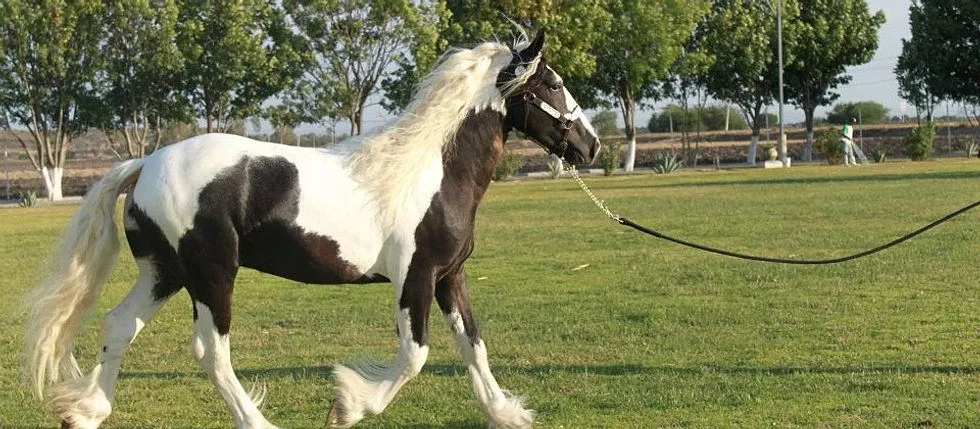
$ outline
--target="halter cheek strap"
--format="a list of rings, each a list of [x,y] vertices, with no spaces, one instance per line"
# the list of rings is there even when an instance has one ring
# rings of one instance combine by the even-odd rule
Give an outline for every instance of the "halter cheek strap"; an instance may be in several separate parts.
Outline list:
[[[569,133],[573,126],[575,120],[577,120],[584,114],[578,105],[570,112],[563,114],[548,103],[542,100],[530,91],[525,91],[521,97],[525,105],[525,117],[523,129],[526,131],[530,104],[535,106],[561,124],[564,129],[563,137],[555,149],[550,152],[564,159],[568,144],[567,140]]]

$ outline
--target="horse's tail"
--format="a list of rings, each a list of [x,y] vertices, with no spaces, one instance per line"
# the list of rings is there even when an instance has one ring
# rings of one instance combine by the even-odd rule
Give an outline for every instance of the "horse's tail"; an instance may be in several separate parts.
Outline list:
[[[67,229],[59,251],[53,255],[47,277],[31,292],[25,305],[29,309],[25,340],[25,369],[37,398],[43,398],[46,385],[80,377],[81,372],[72,353],[74,335],[80,328],[86,312],[95,302],[117,259],[120,247],[115,221],[116,203],[123,188],[134,182],[143,164],[144,159],[134,159],[117,164],[89,190]]]

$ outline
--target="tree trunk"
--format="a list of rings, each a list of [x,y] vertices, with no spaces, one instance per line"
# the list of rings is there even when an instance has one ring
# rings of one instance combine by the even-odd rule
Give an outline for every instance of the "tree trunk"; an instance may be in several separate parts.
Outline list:
[[[755,165],[756,161],[757,147],[760,135],[760,129],[757,127],[753,127],[752,134],[748,151],[746,158],[746,162],[750,165]]]
[[[632,94],[628,89],[620,98],[620,103],[624,121],[627,144],[626,156],[623,167],[624,171],[631,172],[634,170],[636,154],[636,140],[635,117],[635,106]]]
[[[804,149],[802,157],[803,161],[812,161],[813,146],[814,140],[813,141],[814,112],[816,106],[804,106],[805,118],[805,130],[806,140],[804,145]]]
[[[60,167],[54,167],[50,169],[46,166],[42,166],[42,168],[38,171],[45,187],[47,198],[51,201],[59,201],[63,199],[62,186],[63,169]]]

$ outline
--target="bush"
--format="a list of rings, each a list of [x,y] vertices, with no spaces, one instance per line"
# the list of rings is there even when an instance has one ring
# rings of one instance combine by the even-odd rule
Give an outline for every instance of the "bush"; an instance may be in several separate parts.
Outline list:
[[[512,176],[516,174],[524,164],[524,159],[522,155],[514,152],[508,152],[503,155],[494,172],[493,180],[501,180]]]
[[[608,143],[606,147],[600,152],[599,157],[604,173],[604,175],[609,176],[617,169],[620,167],[621,161],[621,143],[618,142]]]
[[[834,128],[828,128],[818,132],[815,143],[815,149],[819,157],[824,160],[830,165],[840,165],[843,161],[844,153],[840,137],[840,133]]]
[[[930,159],[934,150],[935,130],[935,124],[930,122],[923,126],[914,128],[909,132],[904,141],[906,154],[912,161],[918,161]]]

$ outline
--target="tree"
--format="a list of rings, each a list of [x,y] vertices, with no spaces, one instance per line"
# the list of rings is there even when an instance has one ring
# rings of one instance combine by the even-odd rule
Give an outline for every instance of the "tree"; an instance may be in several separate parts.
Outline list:
[[[792,58],[785,64],[785,79],[787,100],[805,112],[806,141],[802,160],[812,159],[814,111],[817,107],[828,105],[840,96],[832,91],[840,85],[850,82],[852,77],[844,72],[846,67],[863,64],[871,60],[878,46],[878,31],[885,21],[885,15],[880,11],[872,15],[866,0],[799,0],[798,17],[784,32],[793,42]]]
[[[900,87],[899,95],[927,113],[928,120],[931,120],[933,109],[939,101],[945,99],[975,105],[980,104],[980,55],[980,37],[976,28],[980,20],[980,6],[973,0],[921,0],[912,2],[910,10],[911,39],[903,41],[903,48],[896,71]]]
[[[896,66],[895,72],[899,87],[898,95],[915,106],[917,119],[921,119],[921,113],[925,112],[927,121],[932,121],[935,109],[941,100],[933,86],[938,84],[933,78],[936,74],[930,70],[934,60],[929,58],[934,54],[923,47],[908,40],[902,39],[903,49]]]
[[[714,62],[716,58],[713,54],[704,48],[703,41],[696,30],[685,44],[683,49],[674,64],[670,74],[663,84],[664,89],[662,95],[674,97],[678,101],[685,120],[689,118],[693,119],[693,126],[680,128],[681,136],[682,152],[686,163],[693,166],[697,160],[697,146],[700,142],[700,133],[705,127],[701,116],[705,111],[708,95],[706,88],[706,71]],[[698,133],[694,148],[691,147],[690,135],[692,131]],[[693,94],[696,100],[694,112],[690,112],[690,99]]]
[[[177,4],[172,0],[115,0],[107,3],[104,19],[108,29],[102,48],[105,62],[96,85],[100,92],[93,105],[84,109],[87,125],[102,129],[110,149],[119,157],[139,158],[160,147],[163,136],[162,129],[165,123],[173,121],[192,121],[190,107],[186,98],[179,96],[179,82],[183,59],[176,43]]]
[[[714,53],[716,59],[705,73],[708,92],[716,98],[738,106],[752,132],[751,140],[746,159],[748,163],[755,163],[757,147],[761,130],[766,125],[765,108],[774,101],[778,92],[778,77],[776,25],[776,18],[771,2],[764,0],[716,0],[713,12],[699,30],[698,35],[706,49]],[[784,22],[791,23],[798,8],[794,0],[784,2]],[[784,46],[792,46],[792,38],[784,38]]]
[[[743,116],[739,116],[738,111],[725,105],[709,105],[700,109],[700,117],[705,129],[711,131],[743,130],[749,128]],[[764,124],[766,118],[762,118]]]
[[[73,139],[86,129],[81,113],[83,106],[94,97],[93,89],[101,58],[100,45],[102,34],[101,18],[103,11],[103,2],[92,0],[6,0],[0,3],[0,109],[6,129],[15,126],[24,127],[29,131],[30,139],[24,139],[18,134],[12,133],[22,146],[35,169],[39,172],[50,200],[60,200],[62,196],[61,182],[66,158]]]
[[[433,32],[419,33],[410,51],[410,57],[406,57],[392,78],[385,82],[386,99],[383,105],[390,111],[395,112],[407,105],[420,78],[426,74],[447,46],[469,47],[484,41],[500,40],[505,43],[511,41],[516,29],[509,17],[523,25],[545,30],[548,35],[548,45],[545,50],[547,60],[562,76],[566,85],[575,95],[580,105],[593,108],[597,103],[581,90],[585,85],[585,80],[595,69],[597,61],[591,50],[607,33],[611,15],[605,7],[605,0],[579,0],[562,2],[561,7],[543,7],[546,3],[522,1],[488,2],[481,0],[444,0],[444,7],[432,6],[426,18]]]
[[[836,104],[828,115],[827,121],[834,124],[842,124],[848,122],[851,118],[860,119],[862,124],[870,124],[883,123],[888,121],[888,109],[879,103],[872,101],[863,101],[852,103],[842,103]]]
[[[445,1],[432,0],[418,2],[417,7],[419,18],[418,24],[413,26],[413,31],[408,44],[407,53],[397,56],[394,60],[396,68],[382,80],[381,86],[386,96],[379,102],[388,113],[400,113],[409,103],[414,95],[416,87],[436,63],[447,47],[448,41],[441,36],[450,21],[451,15]]]
[[[177,32],[178,45],[184,58],[183,90],[190,99],[199,117],[204,118],[207,132],[227,130],[233,120],[242,119],[259,113],[262,102],[293,84],[301,75],[310,59],[309,50],[302,39],[291,30],[276,0],[177,0],[179,9]]]
[[[352,136],[363,132],[363,113],[366,103],[378,94],[381,81],[398,59],[404,56],[416,26],[420,24],[420,15],[414,3],[409,0],[288,0],[283,4],[314,52],[315,60],[304,76],[307,94],[316,110],[310,116],[329,117],[346,117],[350,123]]]
[[[635,0],[606,0],[606,7],[612,17],[610,29],[596,45],[592,51],[596,59],[596,70],[588,80],[591,97],[585,98],[603,105],[615,105],[620,108],[625,125],[627,147],[624,171],[632,171],[635,163],[636,141],[635,113],[637,104],[649,99],[658,99],[661,95],[660,84],[669,74],[673,65],[693,33],[696,24],[707,11],[709,2],[702,0],[653,1]]]
[[[699,129],[707,131],[720,131],[725,130],[726,105],[708,105],[704,107],[696,107],[685,112],[682,106],[671,104],[664,107],[661,112],[650,117],[647,127],[649,131],[659,133],[672,131],[677,132],[693,132]],[[729,122],[729,130],[740,130],[748,128],[745,120],[736,112],[732,112]],[[765,117],[761,121],[765,124]]]
[[[268,107],[262,117],[269,121],[273,128],[273,138],[276,142],[284,144],[295,144],[297,139],[293,129],[298,125],[303,122],[302,116],[298,115],[296,109],[283,104]]]

